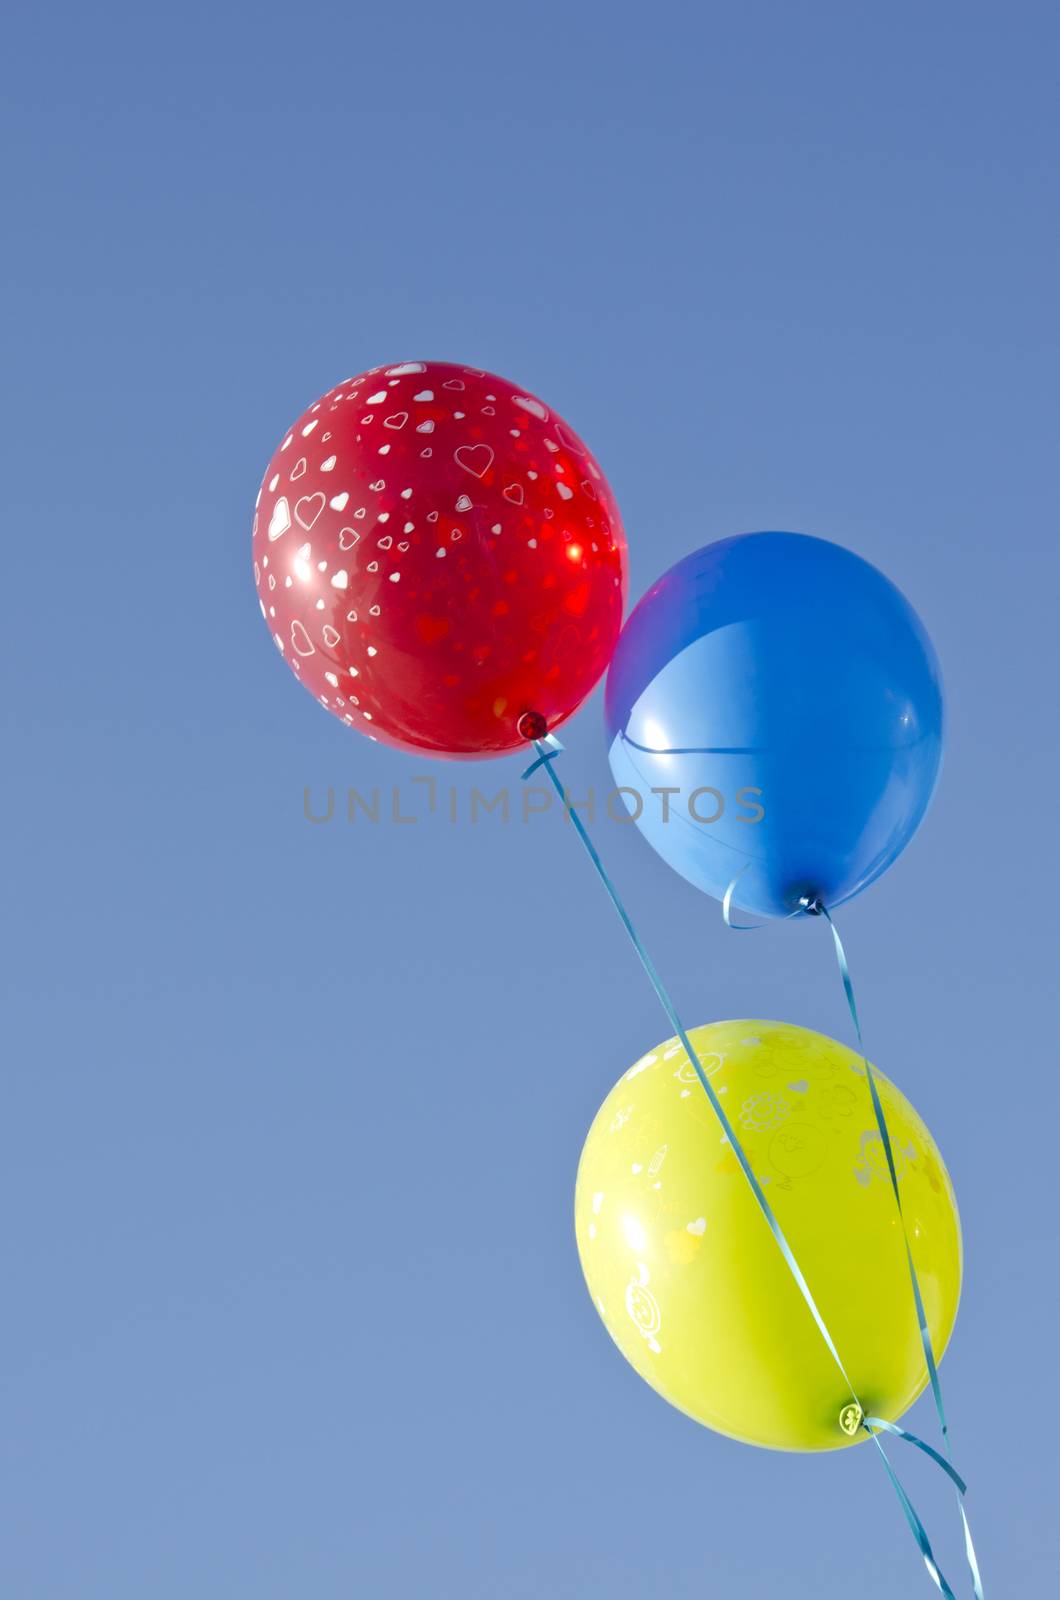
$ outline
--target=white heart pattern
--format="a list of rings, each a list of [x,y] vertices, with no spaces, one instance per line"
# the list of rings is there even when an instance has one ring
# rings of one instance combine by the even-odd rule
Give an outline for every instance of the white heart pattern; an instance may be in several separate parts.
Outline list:
[[[291,521],[289,505],[286,497],[281,496],[275,503],[268,529],[268,540],[273,543],[291,528]]]
[[[484,444],[461,446],[454,453],[454,458],[458,465],[475,477],[481,479],[492,463],[495,456],[492,448]]]
[[[547,408],[539,401],[531,397],[516,395],[511,397],[514,404],[529,412],[543,421],[547,421],[549,414]]]
[[[296,502],[294,510],[295,518],[303,528],[310,531],[325,505],[325,495],[320,490],[313,494],[305,497]]]
[[[554,427],[555,434],[560,444],[580,455],[585,456],[587,452],[584,445],[565,428],[562,423],[557,422]]]
[[[298,620],[293,620],[291,626],[291,645],[299,656],[309,656],[315,653],[315,649],[302,623]]]

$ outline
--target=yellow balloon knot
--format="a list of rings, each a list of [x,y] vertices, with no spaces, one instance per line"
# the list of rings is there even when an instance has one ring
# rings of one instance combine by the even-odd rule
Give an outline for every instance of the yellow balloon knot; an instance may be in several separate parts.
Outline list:
[[[864,1414],[860,1405],[852,1401],[843,1407],[839,1415],[839,1425],[842,1431],[849,1437],[855,1437],[862,1425]]]

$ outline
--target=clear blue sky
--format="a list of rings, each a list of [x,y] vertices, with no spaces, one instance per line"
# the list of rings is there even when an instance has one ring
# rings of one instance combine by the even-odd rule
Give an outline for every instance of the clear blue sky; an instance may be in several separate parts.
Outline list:
[[[912,598],[936,641],[949,688],[950,744],[935,808],[901,863],[842,918],[873,1054],[914,1100],[942,1144],[963,1207],[965,1296],[943,1375],[992,1594],[1040,1591],[1057,1562],[1052,1425],[1056,1337],[1056,684],[1057,20],[1051,5],[726,5],[84,6],[61,0],[6,24],[4,221],[5,882],[0,1585],[13,1600],[345,1600],[352,1594],[494,1600],[931,1593],[894,1502],[867,1450],[822,1459],[768,1455],[717,1438],[664,1406],[612,1350],[580,1280],[570,1220],[575,1163],[592,1114],[617,1074],[668,1030],[563,822],[308,825],[302,788],[404,785],[425,766],[353,737],[298,688],[267,639],[250,582],[249,516],[260,473],[282,429],[317,394],[354,370],[423,353],[490,367],[545,396],[584,433],[611,476],[630,532],[632,597],[694,545],[749,528],[790,527],[841,541],[880,565]],[[662,866],[633,830],[606,826],[603,844],[689,1021],[772,1015],[849,1037],[826,930],[815,924],[734,939],[711,903]],[[569,727],[568,781],[607,786],[600,696]],[[952,1504],[933,1471],[905,1462],[950,1567],[960,1570]],[[447,786],[518,780],[512,762],[436,771]]]

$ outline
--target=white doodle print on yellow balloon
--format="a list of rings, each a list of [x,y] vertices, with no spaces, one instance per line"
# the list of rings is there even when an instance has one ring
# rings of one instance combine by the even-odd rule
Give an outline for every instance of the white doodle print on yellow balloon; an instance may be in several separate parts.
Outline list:
[[[655,1297],[647,1286],[651,1277],[646,1266],[638,1261],[636,1273],[626,1288],[625,1297],[626,1311],[652,1354],[661,1354],[662,1348],[657,1338],[662,1326],[661,1312]]]

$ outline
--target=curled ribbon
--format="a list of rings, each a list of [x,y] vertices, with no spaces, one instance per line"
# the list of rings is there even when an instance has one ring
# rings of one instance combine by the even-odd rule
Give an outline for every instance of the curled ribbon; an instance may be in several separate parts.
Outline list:
[[[950,1449],[948,1421],[921,1289],[908,1238],[891,1138],[874,1071],[866,1053],[850,970],[842,940],[832,917],[823,903],[817,901],[816,908],[806,907],[811,913],[823,915],[830,927],[845,995],[864,1063],[875,1117],[886,1157],[889,1176],[900,1220],[916,1315],[933,1398],[942,1436],[945,1459],[922,1441],[891,1424],[882,1424],[891,1432],[910,1440],[934,1459],[952,1478],[958,1493],[958,1506],[964,1533],[966,1558],[972,1578],[975,1600],[983,1600],[982,1580],[964,1504],[965,1484],[953,1467]]]
[[[568,802],[567,794],[552,764],[565,747],[554,734],[531,740],[537,758],[522,774],[523,781],[542,768],[562,803],[625,930],[675,1034],[682,1045],[797,1286],[829,1352],[850,1391],[857,1427],[862,1427],[874,1443],[933,1582],[946,1600],[957,1599],[937,1562],[924,1525],[885,1452],[879,1433],[887,1432],[914,1444],[947,1472],[957,1490],[975,1599],[983,1600],[981,1581],[962,1501],[966,1486],[949,1461],[948,1433],[937,1370],[908,1239],[906,1248],[922,1340],[943,1433],[946,1458],[914,1435],[884,1419],[866,1416],[835,1344],[792,1249],[695,1050],[671,998],[640,937],[580,815]],[[860,1045],[861,1031],[845,954],[833,921],[820,901],[801,903],[790,915],[825,914],[833,933],[846,994]],[[867,1075],[901,1217],[901,1203],[886,1122],[870,1064],[865,1060]],[[733,923],[730,915],[736,878],[726,892],[722,910],[727,925],[741,932],[759,925]]]

